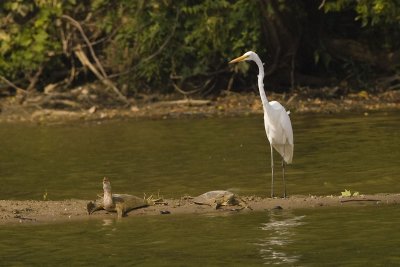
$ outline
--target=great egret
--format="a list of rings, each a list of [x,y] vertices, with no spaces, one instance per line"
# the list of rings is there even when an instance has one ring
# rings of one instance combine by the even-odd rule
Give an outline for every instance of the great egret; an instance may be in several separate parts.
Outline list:
[[[274,197],[274,171],[273,148],[282,156],[282,160],[284,192],[284,198],[286,198],[285,169],[285,163],[289,165],[292,161],[294,145],[293,138],[293,132],[291,122],[287,111],[285,109],[278,101],[272,101],[268,102],[265,92],[263,83],[264,75],[264,71],[263,64],[258,55],[255,52],[249,51],[243,55],[230,61],[229,63],[234,63],[244,61],[254,61],[257,65],[259,69],[258,80],[258,85],[263,107],[265,131],[270,144],[271,152],[271,168],[272,172],[271,189],[271,197]]]

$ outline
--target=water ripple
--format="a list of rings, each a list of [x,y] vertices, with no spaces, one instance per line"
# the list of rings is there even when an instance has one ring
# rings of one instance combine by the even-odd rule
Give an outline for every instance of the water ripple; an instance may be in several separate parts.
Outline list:
[[[292,264],[298,261],[301,256],[288,251],[287,248],[294,242],[294,238],[296,234],[295,228],[305,224],[306,223],[302,221],[305,216],[290,216],[289,218],[287,214],[274,215],[276,214],[272,214],[269,218],[269,222],[262,224],[260,228],[261,230],[265,231],[266,236],[258,240],[256,244],[259,248],[259,253],[265,264],[272,264],[276,265],[285,264],[291,263]]]

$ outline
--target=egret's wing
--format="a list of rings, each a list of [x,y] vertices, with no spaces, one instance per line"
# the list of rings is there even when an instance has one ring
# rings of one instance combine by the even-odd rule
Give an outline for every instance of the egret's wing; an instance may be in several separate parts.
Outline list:
[[[284,160],[288,164],[292,162],[294,146],[293,133],[291,122],[289,117],[287,113],[285,112],[283,113],[282,113],[280,121],[283,134],[283,147],[280,149],[282,150],[280,153]]]
[[[291,121],[289,115],[285,112],[281,114],[280,118],[280,122],[282,130],[284,133],[286,138],[285,143],[288,143],[293,145],[293,131]]]
[[[291,122],[288,114],[283,106],[279,102],[275,101],[271,101],[270,104],[273,111],[268,114],[268,121],[267,123],[270,131],[268,137],[272,146],[274,147],[283,158],[286,163],[292,163],[293,151],[294,144],[293,141],[293,132]]]

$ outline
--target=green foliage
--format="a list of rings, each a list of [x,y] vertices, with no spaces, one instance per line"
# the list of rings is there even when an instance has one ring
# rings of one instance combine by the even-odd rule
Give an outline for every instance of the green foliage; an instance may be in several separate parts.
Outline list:
[[[359,192],[356,191],[352,193],[351,192],[350,190],[345,189],[345,191],[341,192],[341,196],[344,197],[358,196],[360,195]]]
[[[183,79],[215,71],[226,66],[227,60],[250,49],[261,51],[261,17],[256,2],[241,0],[232,2],[223,0],[183,1],[166,0],[162,1],[151,0],[129,1],[96,0],[87,5],[75,1],[47,0],[23,1],[5,0],[0,5],[1,24],[6,26],[0,28],[0,75],[15,79],[45,66],[51,69],[64,67],[61,63],[66,44],[70,52],[76,44],[82,43],[82,38],[72,26],[65,26],[66,22],[61,19],[61,14],[67,14],[77,19],[85,19],[84,29],[92,42],[102,38],[108,38],[108,42],[103,42],[95,47],[96,54],[102,58],[102,62],[109,73],[117,74],[122,73],[119,77],[119,84],[127,84],[135,91],[142,88],[159,88],[164,91],[171,87],[168,81],[174,76]],[[65,36],[60,36],[62,28]],[[71,57],[74,53],[67,53]],[[70,39],[65,40],[67,35]]]
[[[172,89],[171,80],[180,81],[199,80],[204,83],[210,77],[216,78],[215,73],[231,75],[227,65],[228,60],[249,50],[253,50],[264,56],[279,51],[284,61],[292,52],[293,47],[285,41],[288,35],[300,28],[288,24],[281,28],[280,22],[296,22],[306,20],[309,13],[321,12],[307,1],[296,1],[296,5],[286,0],[258,1],[239,0],[235,1],[223,0],[187,0],[183,1],[163,0],[123,0],[119,1],[107,0],[80,1],[72,0],[2,0],[0,4],[0,74],[26,88],[30,78],[43,67],[45,73],[40,79],[50,79],[57,70],[64,70],[58,81],[68,79],[74,73],[89,73],[80,71],[85,68],[76,57],[75,51],[77,47],[82,47],[89,60],[94,63],[94,59],[80,31],[62,16],[67,15],[78,21],[105,70],[119,87],[128,88],[128,92],[155,90],[166,92]],[[395,50],[400,46],[400,5],[399,1],[379,0],[329,0],[324,5],[324,11],[329,14],[337,13],[349,16],[347,11],[353,11],[354,19],[360,21],[361,33],[353,34],[371,41],[377,49]],[[309,59],[304,60],[297,56],[299,62],[314,62],[316,66],[338,64],[333,55],[323,45],[321,40],[308,39],[302,41],[309,47],[308,43],[316,44],[308,53]],[[336,69],[347,73],[350,68],[368,76],[369,68],[359,67],[356,61],[354,67],[342,61]],[[271,40],[265,40],[265,28],[274,33],[274,28],[288,30],[277,38],[276,44]],[[242,75],[248,71],[249,66],[245,64],[234,65],[235,70]],[[296,14],[298,20],[279,17],[283,14],[289,16]],[[266,51],[267,43],[275,46],[276,50]],[[280,62],[273,62],[278,66],[288,64]],[[83,76],[75,75],[75,82]],[[318,32],[315,27],[309,32]],[[291,51],[280,51],[282,47]]]
[[[345,191],[343,192],[341,192],[341,196],[344,197],[350,197],[352,195],[350,191],[350,190],[345,189]]]
[[[0,5],[0,24],[3,25],[0,30],[0,75],[16,78],[25,72],[33,71],[46,62],[60,49],[60,44],[55,36],[54,19],[62,13],[62,6],[61,1],[27,1],[19,0],[17,1],[6,1]]]
[[[324,6],[325,12],[342,12],[352,10],[356,13],[355,21],[359,21],[364,29],[362,36],[365,39],[369,40],[371,45],[381,49],[398,49],[400,45],[400,0],[391,1],[393,0],[359,0],[357,1],[337,0],[328,2]]]
[[[326,2],[323,7],[325,12],[330,14],[337,13],[336,19],[340,16],[344,17],[344,14],[353,14],[354,25],[360,24],[359,30],[354,26],[346,32],[344,25],[342,30],[337,30],[340,25],[336,25],[335,20],[330,23],[336,27],[336,32],[341,32],[345,39],[350,39],[349,36],[355,41],[371,49],[371,51],[365,51],[366,55],[368,53],[374,54],[378,58],[384,53],[388,55],[400,52],[400,0],[383,0],[332,0]],[[353,77],[357,83],[365,84],[369,76],[371,79],[376,71],[371,64],[372,59],[365,62],[359,62],[355,61],[351,58],[342,58],[341,62],[340,70],[347,77]],[[382,62],[384,58],[376,60]],[[380,64],[375,61],[375,66]],[[347,19],[347,25],[351,22]]]
[[[131,83],[141,87],[146,85],[155,88],[165,87],[171,76],[178,77],[182,79],[215,71],[223,67],[229,58],[241,54],[247,49],[262,50],[260,44],[261,35],[260,22],[260,15],[258,11],[256,2],[242,0],[232,3],[224,0],[182,1],[154,1],[122,2],[114,12],[109,12],[104,21],[108,22],[114,19],[118,13],[120,19],[118,32],[107,52],[110,66],[115,70],[120,66],[126,66],[123,68],[134,68],[130,75]],[[107,30],[108,25],[116,24],[112,23],[104,23],[103,29]]]
[[[47,199],[48,195],[47,189],[46,189],[43,195],[43,199],[44,201],[48,200],[48,197]]]
[[[380,24],[399,24],[400,18],[400,2],[397,0],[357,0],[348,1],[350,0],[336,0],[325,3],[324,8],[326,12],[334,11],[339,12],[348,9],[354,9],[357,13],[356,20],[360,20],[363,26],[367,26],[369,24],[373,25],[372,26]]]

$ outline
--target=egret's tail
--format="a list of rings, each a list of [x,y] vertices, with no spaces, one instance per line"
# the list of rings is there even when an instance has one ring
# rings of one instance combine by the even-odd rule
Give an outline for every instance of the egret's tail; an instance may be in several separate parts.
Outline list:
[[[276,151],[281,155],[284,161],[288,164],[292,163],[293,153],[293,148],[294,148],[293,144],[281,144],[283,145],[278,144],[274,144],[273,146]]]

